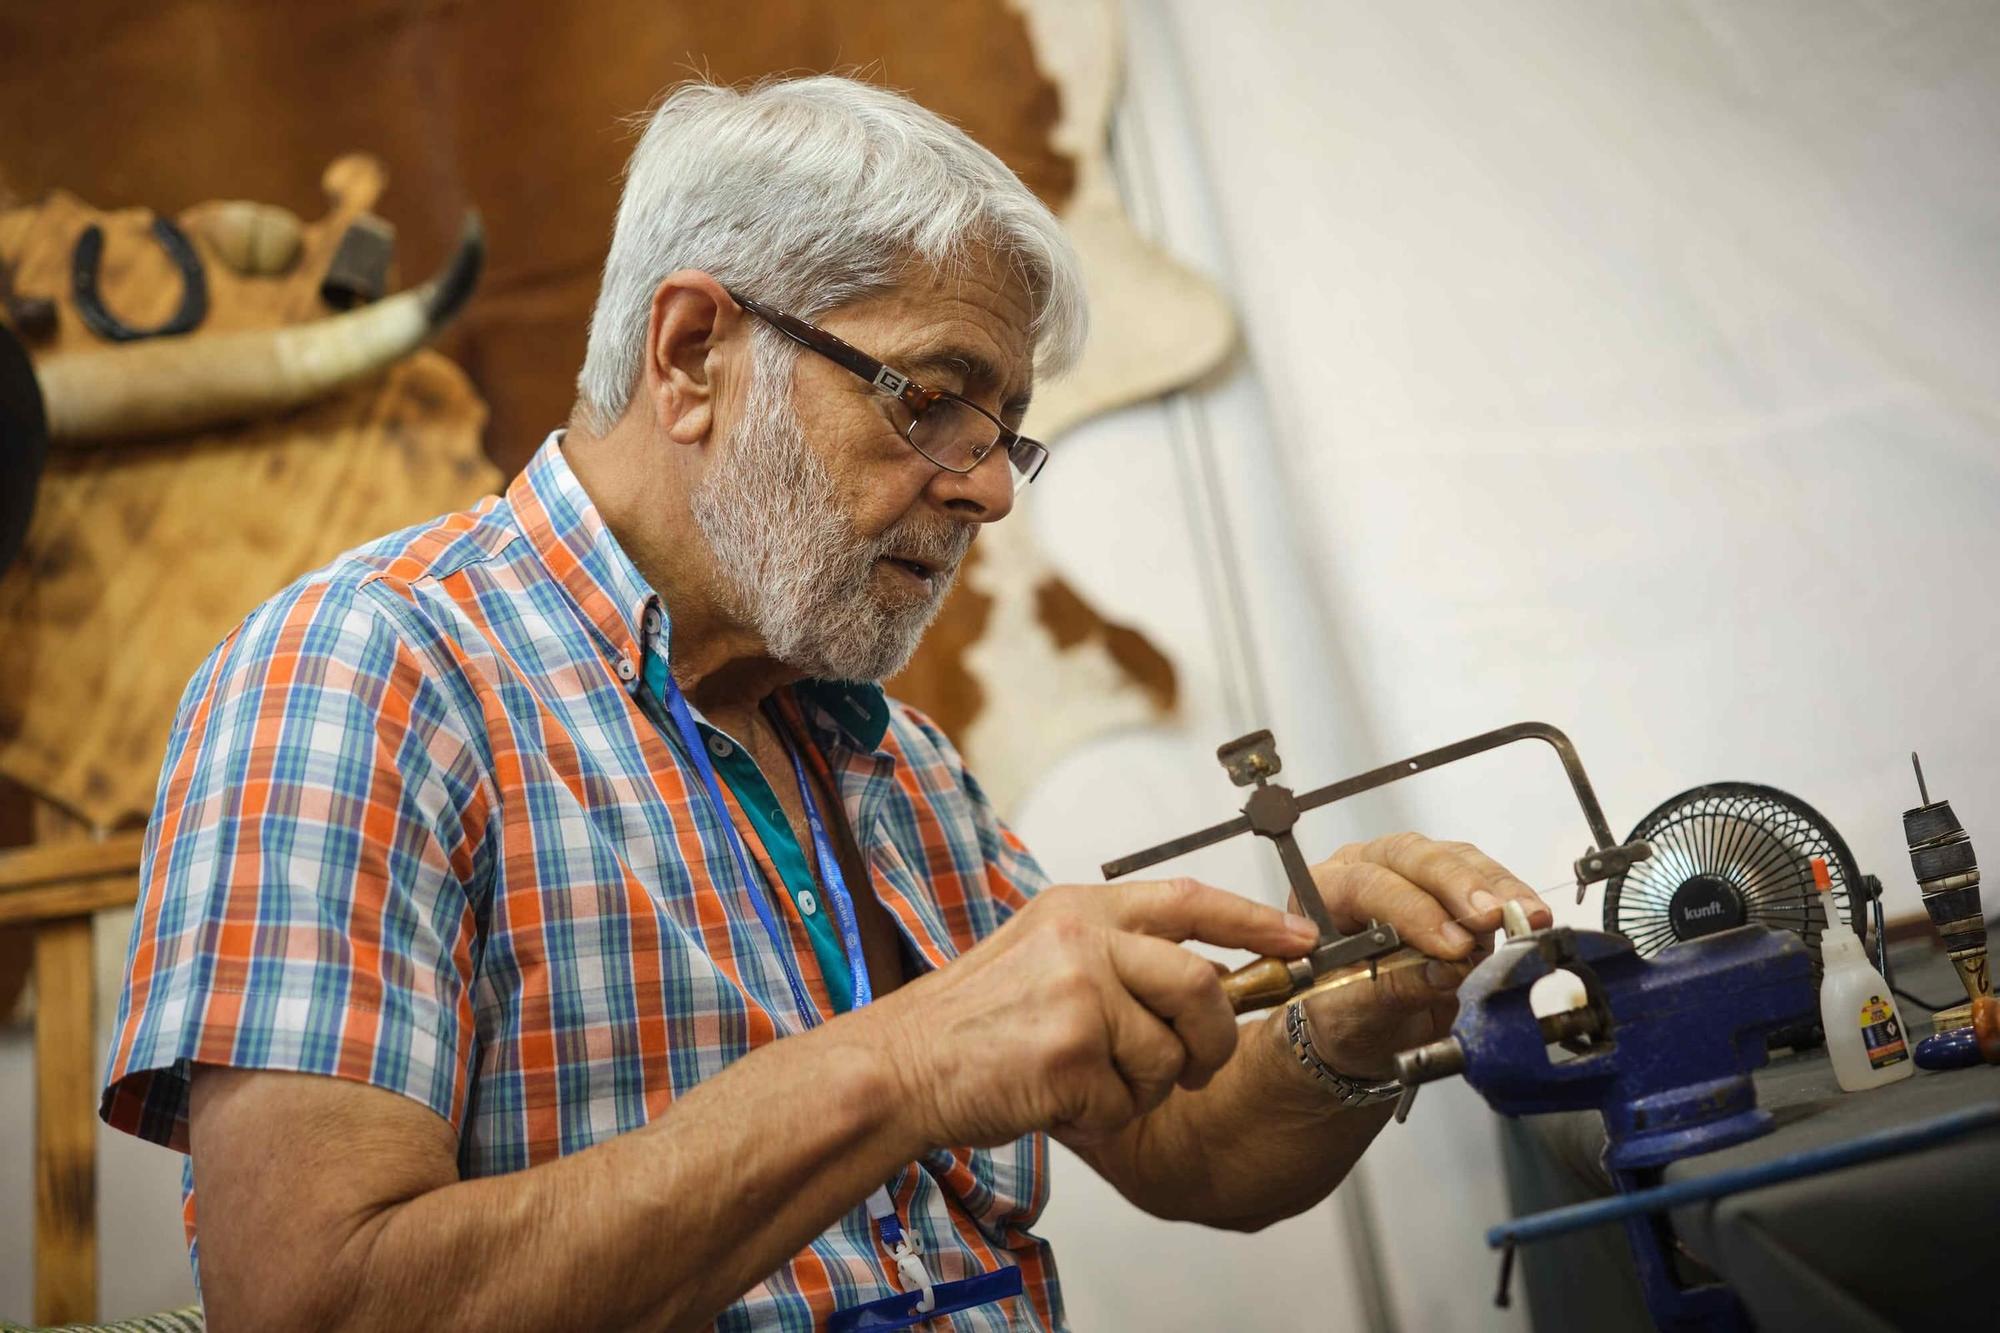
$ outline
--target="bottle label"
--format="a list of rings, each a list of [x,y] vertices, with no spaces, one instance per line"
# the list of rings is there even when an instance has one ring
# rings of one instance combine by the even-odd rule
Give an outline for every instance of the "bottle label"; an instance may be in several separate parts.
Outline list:
[[[1909,1058],[1909,1053],[1893,1006],[1880,996],[1872,995],[1860,1008],[1860,1021],[1864,1045],[1872,1069],[1881,1069]]]

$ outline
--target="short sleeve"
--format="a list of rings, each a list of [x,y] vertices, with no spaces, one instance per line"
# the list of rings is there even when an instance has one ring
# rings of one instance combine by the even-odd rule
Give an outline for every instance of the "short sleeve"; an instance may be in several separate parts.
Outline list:
[[[298,583],[263,606],[216,649],[193,677],[175,719],[147,837],[127,965],[100,1111],[113,1127],[186,1151],[190,1069],[195,1063],[318,1074],[365,1082],[414,1098],[459,1127],[465,1109],[475,1048],[472,997],[492,786],[447,678],[411,627],[416,613],[396,590],[380,582],[335,578]]]

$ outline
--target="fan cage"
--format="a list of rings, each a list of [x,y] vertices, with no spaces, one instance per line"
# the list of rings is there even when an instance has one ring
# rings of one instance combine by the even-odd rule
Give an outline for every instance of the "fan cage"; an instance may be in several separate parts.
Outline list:
[[[1665,801],[1643,819],[1628,838],[1651,841],[1655,853],[1608,883],[1604,901],[1605,928],[1627,936],[1641,955],[1652,956],[1679,939],[1668,909],[1675,893],[1692,877],[1711,874],[1727,882],[1737,892],[1746,924],[1754,923],[1798,933],[1809,947],[1815,979],[1821,974],[1820,938],[1823,927],[1810,860],[1825,859],[1839,916],[1860,934],[1865,934],[1862,880],[1850,849],[1824,818],[1807,803],[1777,789],[1750,783],[1715,783],[1691,789]]]

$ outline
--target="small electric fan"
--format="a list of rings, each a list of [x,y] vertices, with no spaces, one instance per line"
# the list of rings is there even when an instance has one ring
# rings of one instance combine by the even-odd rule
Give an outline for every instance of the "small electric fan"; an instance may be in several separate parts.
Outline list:
[[[1645,839],[1655,847],[1652,856],[1608,882],[1604,902],[1604,928],[1627,936],[1641,955],[1650,956],[1675,943],[1752,923],[1799,933],[1809,947],[1815,979],[1821,972],[1819,941],[1823,927],[1811,866],[1813,858],[1825,859],[1839,913],[1859,934],[1866,935],[1864,909],[1880,887],[1860,874],[1848,845],[1817,811],[1794,796],[1766,786],[1733,782],[1705,785],[1674,796],[1649,813],[1632,832],[1630,840]]]

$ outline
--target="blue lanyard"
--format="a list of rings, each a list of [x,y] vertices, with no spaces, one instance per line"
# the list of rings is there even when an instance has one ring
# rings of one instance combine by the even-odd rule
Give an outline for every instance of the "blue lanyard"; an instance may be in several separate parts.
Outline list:
[[[935,1283],[924,1264],[917,1238],[903,1229],[886,1185],[873,1192],[866,1207],[885,1248],[891,1253],[905,1290],[891,1296],[834,1312],[830,1328],[838,1330],[893,1329],[908,1327],[951,1312],[1010,1298],[1022,1292],[1021,1272],[1016,1265],[950,1282]],[[790,942],[775,917],[750,863],[748,851],[723,798],[719,780],[684,696],[668,670],[660,693],[684,746],[700,774],[714,814],[723,831],[806,1026],[814,1026],[821,1020],[791,959]],[[796,745],[788,746],[825,892],[832,901],[853,980],[853,1008],[870,1003],[872,990],[866,959],[861,947],[854,905]]]
[[[718,778],[685,698],[670,672],[666,673],[661,693],[685,747],[701,776],[716,820],[721,825],[763,928],[771,942],[805,1026],[814,1027],[821,1019],[791,959],[790,941],[774,915],[751,864],[747,849],[723,798]],[[861,946],[855,909],[796,747],[788,747],[813,841],[824,890],[833,903],[853,981],[854,1008],[870,1003],[872,991],[866,958]]]
[[[823,890],[832,898],[845,952],[849,961],[852,984],[852,1008],[859,1008],[872,1001],[872,983],[859,935],[856,911],[813,793],[797,745],[787,745],[820,869]]]

